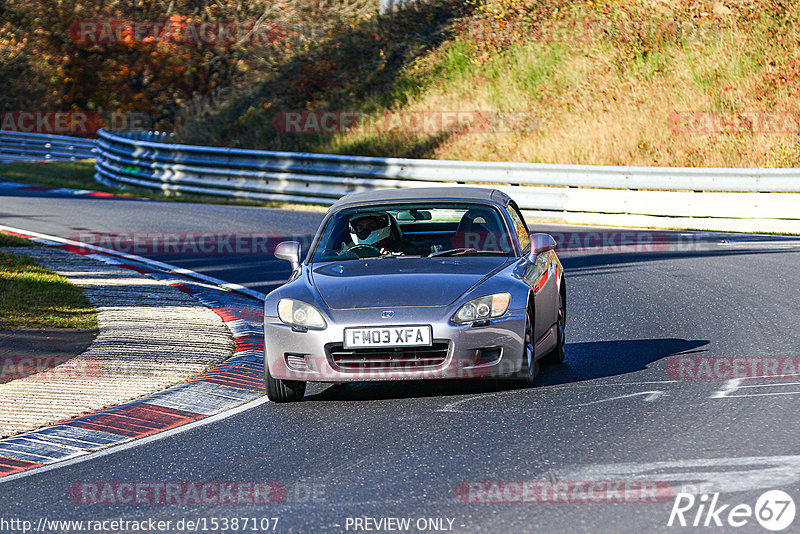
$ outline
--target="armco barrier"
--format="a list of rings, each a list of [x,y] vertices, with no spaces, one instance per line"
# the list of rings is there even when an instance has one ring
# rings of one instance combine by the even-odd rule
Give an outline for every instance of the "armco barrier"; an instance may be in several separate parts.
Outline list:
[[[115,133],[100,130],[96,154],[96,179],[104,184],[136,186],[170,192],[329,205],[346,193],[368,189],[470,184],[495,187],[509,193],[529,216],[569,223],[740,231],[800,233],[800,169],[742,169],[592,166],[495,162],[478,162],[367,157],[267,151],[171,144],[169,134],[155,132]]]
[[[96,141],[92,139],[46,134],[40,134],[0,130],[0,159],[8,160],[21,159],[19,160],[42,159],[69,160],[95,158]]]

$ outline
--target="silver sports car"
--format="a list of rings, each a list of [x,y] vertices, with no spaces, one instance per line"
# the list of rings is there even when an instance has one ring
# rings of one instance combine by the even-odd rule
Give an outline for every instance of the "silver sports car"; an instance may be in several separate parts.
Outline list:
[[[303,399],[307,381],[336,382],[379,380],[511,377],[530,383],[536,375],[539,361],[559,364],[565,357],[566,290],[562,265],[555,253],[555,241],[549,234],[530,234],[515,201],[501,191],[481,188],[444,187],[369,191],[345,196],[330,208],[302,261],[299,242],[287,241],[276,246],[275,255],[291,262],[294,270],[288,282],[266,296],[264,319],[266,391],[271,401],[285,402]]]

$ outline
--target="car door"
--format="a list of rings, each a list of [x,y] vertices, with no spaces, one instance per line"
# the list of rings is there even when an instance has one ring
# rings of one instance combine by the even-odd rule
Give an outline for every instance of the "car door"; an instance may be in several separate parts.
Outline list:
[[[544,336],[557,320],[557,302],[558,290],[555,272],[556,265],[554,252],[548,251],[538,255],[533,259],[529,259],[523,271],[522,279],[533,289],[534,297],[534,339],[538,342]],[[521,213],[513,201],[508,204],[508,211],[524,255],[529,255],[531,246],[529,232]]]
[[[535,337],[538,343],[556,322],[558,314],[558,289],[556,277],[556,265],[554,251],[548,251],[538,255],[534,263],[536,278],[532,285],[535,296]]]

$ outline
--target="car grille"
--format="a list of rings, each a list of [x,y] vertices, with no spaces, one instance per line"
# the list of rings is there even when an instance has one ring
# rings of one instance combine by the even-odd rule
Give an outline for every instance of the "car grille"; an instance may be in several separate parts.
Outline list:
[[[424,347],[372,348],[344,349],[342,344],[330,344],[325,347],[328,357],[336,367],[342,370],[361,370],[365,369],[378,370],[401,370],[434,368],[444,365],[449,349],[449,342],[434,342],[432,346]]]

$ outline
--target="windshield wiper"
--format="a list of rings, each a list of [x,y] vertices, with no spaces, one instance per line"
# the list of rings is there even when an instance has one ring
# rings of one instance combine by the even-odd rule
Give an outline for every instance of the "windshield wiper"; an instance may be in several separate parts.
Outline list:
[[[477,254],[506,255],[506,253],[502,251],[496,250],[478,250],[474,248],[456,248],[452,249],[434,252],[428,255],[428,257],[447,256],[464,255]]]
[[[435,252],[431,252],[428,256],[430,258],[434,258],[437,256],[459,256],[463,254],[478,254],[485,251],[472,248],[465,248],[452,248],[448,250],[439,250]]]
[[[471,252],[477,252],[477,250],[473,248],[455,248],[453,249],[444,250],[433,252],[427,256],[429,257],[444,256],[463,254]]]

